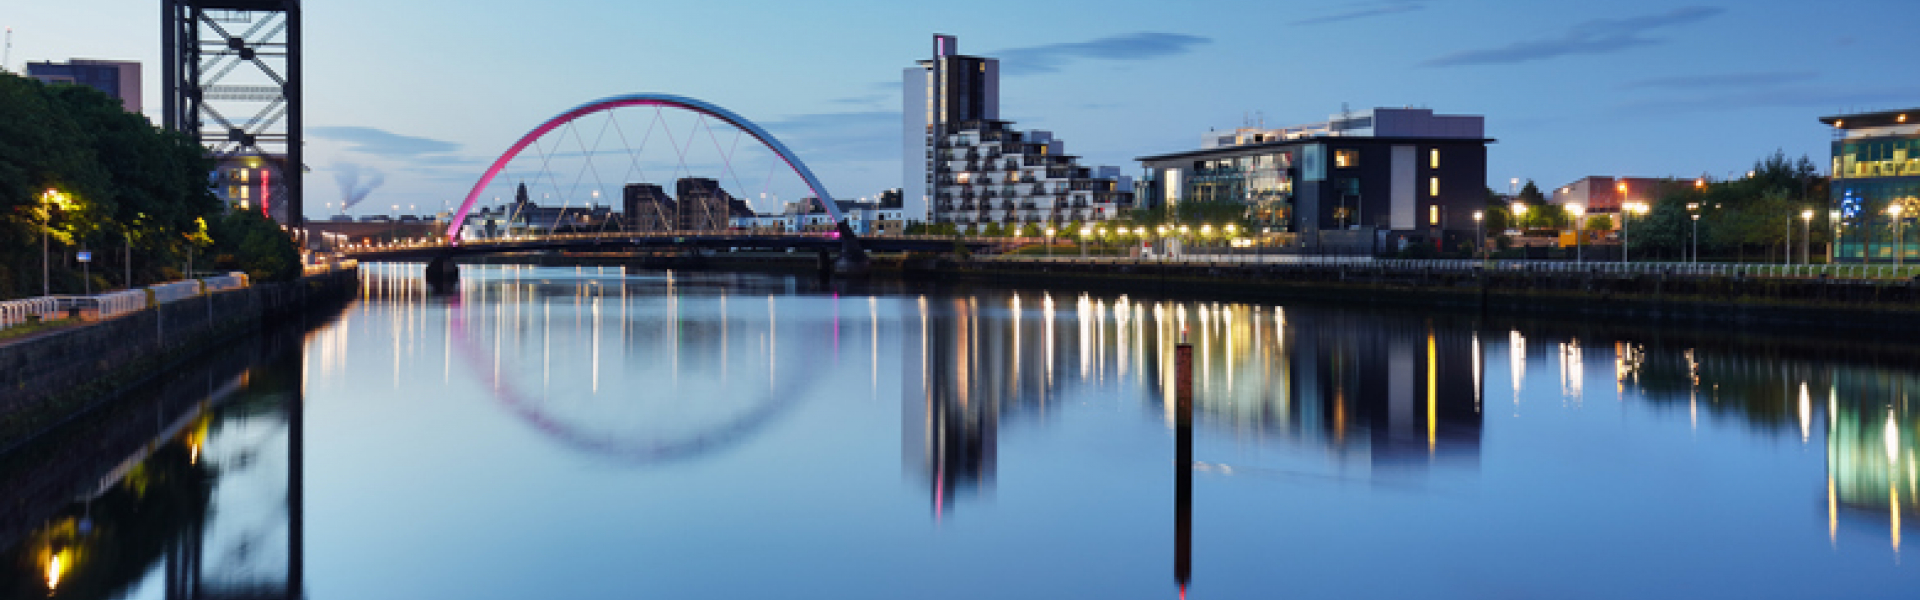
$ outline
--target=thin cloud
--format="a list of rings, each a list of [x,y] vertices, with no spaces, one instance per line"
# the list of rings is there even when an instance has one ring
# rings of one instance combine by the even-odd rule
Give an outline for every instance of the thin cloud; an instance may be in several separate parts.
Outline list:
[[[1300,26],[1326,24],[1380,16],[1385,16],[1417,11],[1425,8],[1424,2],[1406,1],[1372,4],[1353,5],[1352,9],[1345,12],[1293,21],[1292,25]]]
[[[1556,38],[1521,41],[1498,47],[1458,52],[1425,61],[1422,66],[1438,67],[1521,63],[1582,54],[1605,54],[1661,43],[1664,39],[1647,35],[1653,30],[1706,20],[1726,11],[1717,7],[1693,6],[1680,8],[1664,13],[1616,19],[1600,19],[1577,24]]]
[[[1159,32],[1137,32],[1081,42],[1071,42],[1007,49],[988,56],[997,56],[1001,62],[1002,73],[1009,75],[1024,75],[1057,72],[1065,65],[1076,60],[1141,61],[1183,54],[1191,51],[1194,47],[1213,42],[1210,38],[1183,34]]]
[[[1807,81],[1816,78],[1817,74],[1811,71],[1780,71],[1778,72],[1758,72],[1652,78],[1626,82],[1620,85],[1620,89],[1647,89],[1692,90],[1767,87]]]
[[[830,100],[830,103],[846,105],[857,105],[876,104],[885,100],[889,97],[884,94],[873,94],[868,95],[838,98]],[[900,84],[888,84],[891,89],[898,88]]]
[[[1612,111],[1618,114],[1666,114],[1700,112],[1722,112],[1730,110],[1761,108],[1782,108],[1828,110],[1843,106],[1892,105],[1908,101],[1920,93],[1920,85],[1871,89],[1849,90],[1836,90],[1820,87],[1791,87],[1771,90],[1764,94],[1754,94],[1741,91],[1725,91],[1721,93],[1686,97],[1657,99],[1620,105]]]
[[[452,152],[461,148],[458,144],[441,140],[398,134],[371,127],[351,126],[325,126],[308,128],[305,133],[317,138],[344,142],[351,145],[347,150],[389,158],[407,158],[433,154]]]

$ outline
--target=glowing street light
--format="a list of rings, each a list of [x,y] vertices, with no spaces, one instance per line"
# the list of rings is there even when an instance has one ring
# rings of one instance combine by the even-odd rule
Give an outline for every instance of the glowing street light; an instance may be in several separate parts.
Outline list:
[[[1582,217],[1584,214],[1584,207],[1579,204],[1570,204],[1566,207],[1569,214],[1573,217],[1574,235],[1576,243],[1576,263],[1584,263],[1581,240],[1582,232]]]
[[[1894,222],[1895,230],[1895,240],[1894,255],[1896,268],[1900,267],[1902,262],[1904,251],[1904,242],[1901,232],[1902,223],[1900,218],[1903,208],[1901,204],[1891,204],[1887,210]]]
[[[1810,209],[1804,209],[1800,215],[1803,222],[1803,264],[1811,264],[1810,257],[1810,224],[1815,212]]]
[[[1477,243],[1476,250],[1476,254],[1484,257],[1485,238],[1483,224],[1484,215],[1483,211],[1472,211],[1472,218],[1476,225],[1476,237]]]

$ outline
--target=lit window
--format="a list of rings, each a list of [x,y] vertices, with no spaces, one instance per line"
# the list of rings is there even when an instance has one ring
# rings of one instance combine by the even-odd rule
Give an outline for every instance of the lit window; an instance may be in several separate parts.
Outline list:
[[[1431,177],[1429,183],[1429,195],[1437,198],[1440,194],[1440,181],[1438,177]]]
[[[1439,225],[1440,217],[1440,209],[1439,205],[1430,205],[1430,224],[1435,225]]]
[[[1430,169],[1436,169],[1440,168],[1440,149],[1435,148],[1430,150]]]
[[[1350,168],[1357,167],[1358,158],[1358,154],[1356,150],[1336,150],[1334,154],[1334,160],[1336,168]]]

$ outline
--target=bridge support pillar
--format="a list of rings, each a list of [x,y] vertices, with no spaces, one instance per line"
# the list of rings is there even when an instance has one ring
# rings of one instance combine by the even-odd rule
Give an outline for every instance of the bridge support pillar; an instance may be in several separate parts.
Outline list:
[[[426,266],[425,278],[428,284],[437,290],[445,290],[457,285],[459,278],[459,273],[457,265],[450,256],[443,255],[432,259]]]
[[[867,273],[869,266],[869,259],[858,238],[845,222],[840,222],[837,227],[842,247],[839,257],[832,266],[834,272],[839,275],[846,276],[862,276]]]

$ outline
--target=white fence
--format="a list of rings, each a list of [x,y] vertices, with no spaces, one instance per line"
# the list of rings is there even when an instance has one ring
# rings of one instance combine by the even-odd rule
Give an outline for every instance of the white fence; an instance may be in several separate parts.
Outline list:
[[[153,293],[155,304],[162,304],[176,301],[196,296],[200,293],[201,284],[197,279],[173,282],[153,285],[145,288]]]
[[[150,299],[156,305],[192,298],[204,293],[245,288],[250,284],[246,275],[237,273],[229,276],[155,284],[142,289],[126,290],[89,296],[47,296],[0,302],[0,330],[25,323],[32,319],[51,320],[65,317],[70,309],[91,310],[90,316],[101,319],[117,317],[148,308]]]
[[[40,318],[46,318],[55,315],[59,310],[59,299],[54,297],[38,297],[26,299],[0,302],[0,329],[14,326],[28,321],[29,317]]]

